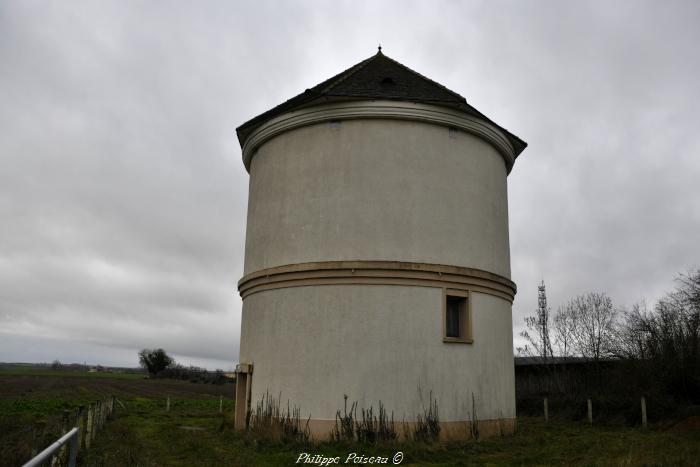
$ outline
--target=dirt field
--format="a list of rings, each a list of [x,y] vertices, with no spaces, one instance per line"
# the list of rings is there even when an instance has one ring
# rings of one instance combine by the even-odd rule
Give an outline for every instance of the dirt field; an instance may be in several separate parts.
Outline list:
[[[220,385],[193,383],[185,381],[150,379],[140,378],[118,379],[101,376],[92,376],[87,372],[85,376],[25,375],[5,375],[0,371],[0,400],[14,400],[20,398],[44,398],[74,400],[82,400],[113,395],[123,398],[140,397],[149,398],[168,397],[190,399],[203,399],[222,396],[232,398],[234,394],[234,384]]]

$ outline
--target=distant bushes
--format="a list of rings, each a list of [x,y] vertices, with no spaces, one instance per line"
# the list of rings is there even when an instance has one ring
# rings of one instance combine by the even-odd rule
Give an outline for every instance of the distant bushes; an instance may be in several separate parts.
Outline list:
[[[179,364],[162,349],[144,349],[139,352],[139,360],[140,364],[152,377],[170,379],[175,379],[189,381],[193,383],[199,383],[222,384],[235,381],[233,379],[227,378],[222,370],[218,369],[212,372],[204,368],[193,366],[184,366]]]
[[[225,376],[224,372],[220,369],[213,371],[209,371],[204,368],[193,366],[188,366],[188,367],[175,363],[160,371],[154,376],[160,378],[175,379],[189,381],[195,383],[222,384],[229,382],[233,382],[234,380]]]

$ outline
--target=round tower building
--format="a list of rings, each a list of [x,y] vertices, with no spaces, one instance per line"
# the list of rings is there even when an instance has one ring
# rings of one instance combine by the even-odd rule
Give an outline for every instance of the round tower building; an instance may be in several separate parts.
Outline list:
[[[345,395],[360,408],[384,406],[396,421],[414,423],[432,406],[437,406],[444,439],[467,437],[475,412],[482,435],[514,429],[515,404],[511,305],[517,288],[510,278],[507,176],[527,144],[471,107],[463,97],[379,53],[240,126],[237,131],[250,177],[244,275],[238,284],[243,304],[237,390],[237,427],[245,427],[245,406],[253,409],[266,393],[298,407],[316,439],[327,437],[335,425],[336,412],[343,409]]]

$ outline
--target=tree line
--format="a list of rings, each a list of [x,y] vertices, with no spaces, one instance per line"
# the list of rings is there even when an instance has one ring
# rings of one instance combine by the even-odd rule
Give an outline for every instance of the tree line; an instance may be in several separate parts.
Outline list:
[[[656,385],[655,389],[692,403],[700,402],[700,269],[676,276],[676,287],[650,308],[645,302],[636,304],[628,309],[614,307],[611,298],[604,293],[592,292],[572,298],[552,315],[546,300],[544,281],[539,287],[538,307],[534,314],[525,318],[526,329],[519,334],[527,341],[525,345],[517,349],[520,355],[534,357],[543,363],[582,360],[595,364],[600,362],[623,361],[633,364],[635,380],[652,379]]]
[[[178,363],[161,348],[155,349],[143,349],[138,353],[140,365],[148,372],[151,377],[185,380],[192,382],[198,382],[216,384],[223,384],[229,381],[222,370],[218,369],[212,372],[204,368],[193,366],[184,366]]]

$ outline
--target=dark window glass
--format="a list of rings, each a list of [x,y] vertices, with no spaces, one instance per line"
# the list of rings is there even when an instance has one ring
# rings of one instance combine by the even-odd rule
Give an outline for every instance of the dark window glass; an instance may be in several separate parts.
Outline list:
[[[460,338],[460,305],[464,298],[448,296],[446,306],[446,337]]]

